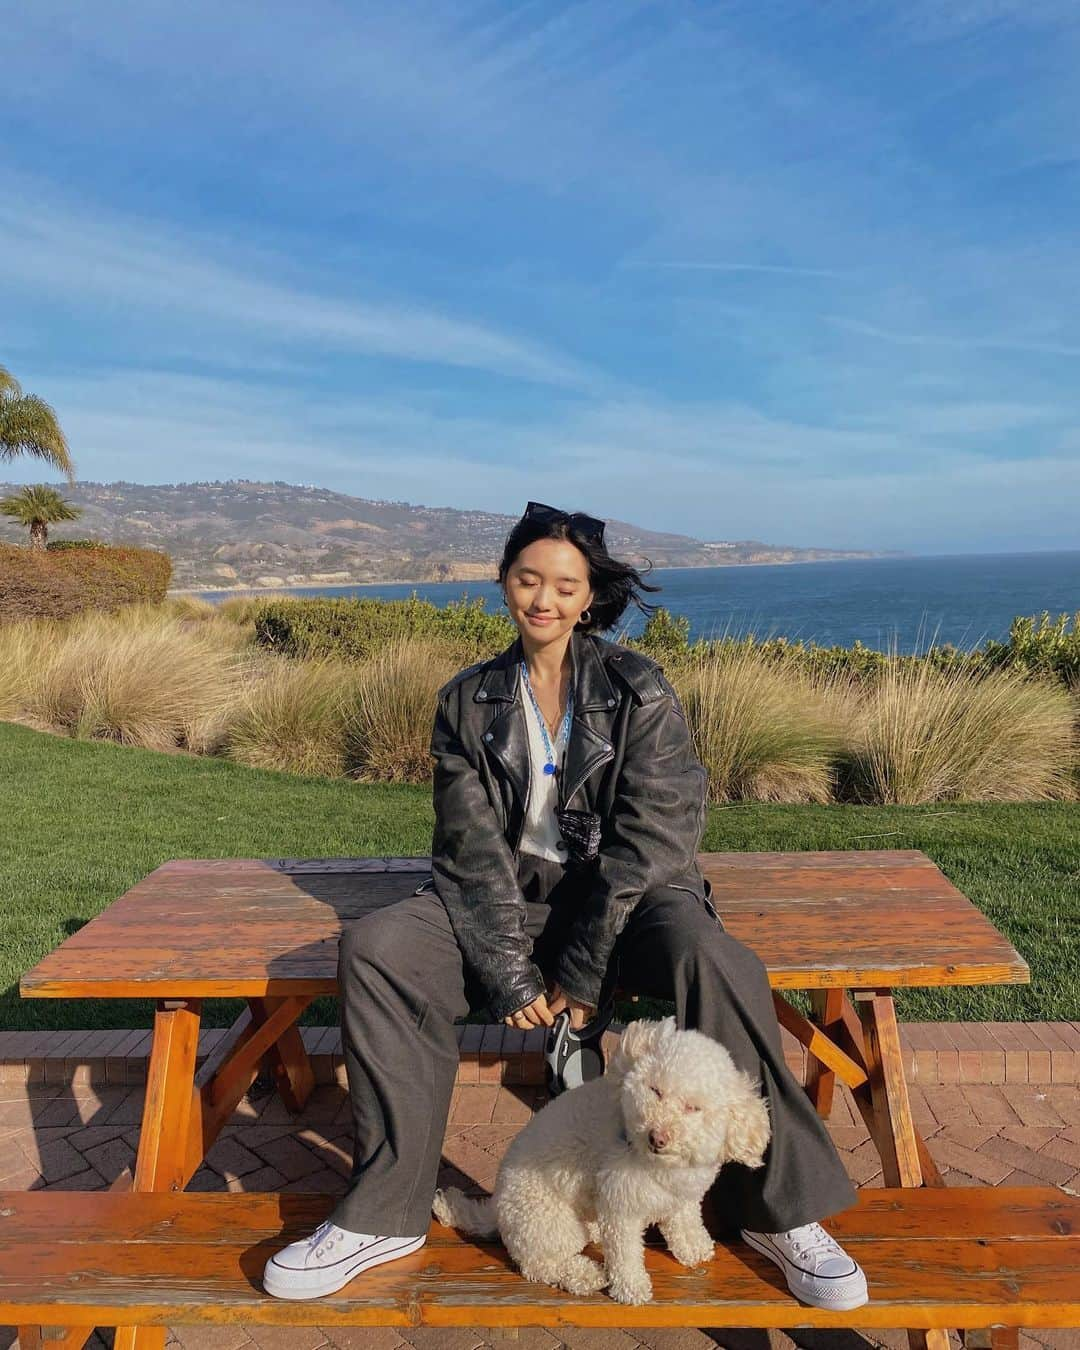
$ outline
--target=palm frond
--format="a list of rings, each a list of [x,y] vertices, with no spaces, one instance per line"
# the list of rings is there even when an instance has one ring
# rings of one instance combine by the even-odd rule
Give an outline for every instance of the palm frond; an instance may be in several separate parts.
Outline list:
[[[35,395],[8,394],[0,397],[0,462],[25,454],[42,459],[65,474],[69,481],[74,481],[74,468],[67,443],[54,411],[45,401]]]
[[[55,488],[47,485],[27,485],[18,492],[0,499],[0,514],[11,517],[24,526],[74,520],[82,515],[82,509],[67,502]]]

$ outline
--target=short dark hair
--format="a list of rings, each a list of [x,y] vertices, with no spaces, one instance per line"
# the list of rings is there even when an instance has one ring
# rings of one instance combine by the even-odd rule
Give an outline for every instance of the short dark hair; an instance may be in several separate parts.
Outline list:
[[[662,587],[645,583],[636,568],[612,557],[602,539],[581,529],[569,512],[554,518],[521,517],[507,537],[498,570],[498,583],[504,585],[510,567],[523,550],[538,539],[547,538],[566,540],[579,549],[587,560],[589,585],[594,594],[587,621],[578,624],[575,630],[588,633],[612,629],[631,602],[648,616],[658,607],[643,600],[640,591],[659,592]],[[647,559],[649,571],[653,570],[653,563]]]

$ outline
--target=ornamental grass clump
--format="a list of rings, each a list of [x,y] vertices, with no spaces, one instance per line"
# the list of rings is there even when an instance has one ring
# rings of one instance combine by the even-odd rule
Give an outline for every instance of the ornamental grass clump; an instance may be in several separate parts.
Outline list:
[[[249,766],[311,776],[340,777],[345,773],[345,714],[355,674],[346,664],[335,660],[295,661],[286,657],[265,656],[259,669],[249,673],[228,732],[226,753],[229,758]]]
[[[368,782],[423,783],[431,781],[432,765],[430,746],[438,690],[463,667],[460,644],[431,636],[421,637],[401,636],[389,639],[386,644],[355,667],[356,677],[346,715],[348,772],[358,780]]]
[[[670,677],[687,715],[697,755],[709,774],[709,799],[715,802],[752,801],[825,803],[833,798],[833,763],[844,738],[843,723],[847,686],[814,679],[768,664],[750,644],[704,649]]]
[[[183,748],[206,754],[238,691],[243,670],[234,653],[209,640],[198,638],[168,616],[151,617],[121,612],[113,616],[88,611],[56,627],[55,635],[26,688],[21,719],[44,729],[64,732],[79,739],[103,739],[160,750]]]
[[[1016,670],[939,672],[926,662],[893,662],[866,694],[853,729],[846,787],[854,799],[874,804],[905,805],[946,800],[1021,801],[1076,798],[1077,737],[1074,708],[1067,690],[1059,683]]]
[[[0,626],[0,720],[13,721],[23,720],[27,714],[30,693],[57,642],[57,635],[62,626],[58,621],[47,619],[24,619],[11,624]]]

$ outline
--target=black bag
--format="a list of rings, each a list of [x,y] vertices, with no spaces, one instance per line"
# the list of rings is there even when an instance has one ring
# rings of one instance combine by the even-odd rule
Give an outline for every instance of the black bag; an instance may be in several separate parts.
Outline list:
[[[579,866],[594,861],[598,856],[601,837],[601,818],[598,813],[575,809],[564,808],[556,810],[556,818],[563,838],[567,845],[568,861]]]

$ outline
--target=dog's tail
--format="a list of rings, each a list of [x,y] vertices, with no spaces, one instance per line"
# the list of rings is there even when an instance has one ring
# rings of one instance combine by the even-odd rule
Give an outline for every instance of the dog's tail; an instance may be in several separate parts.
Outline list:
[[[440,1223],[466,1233],[495,1238],[499,1235],[493,1197],[472,1198],[456,1187],[445,1190],[437,1189],[433,1200],[432,1211]]]

